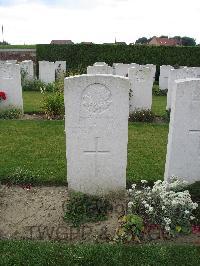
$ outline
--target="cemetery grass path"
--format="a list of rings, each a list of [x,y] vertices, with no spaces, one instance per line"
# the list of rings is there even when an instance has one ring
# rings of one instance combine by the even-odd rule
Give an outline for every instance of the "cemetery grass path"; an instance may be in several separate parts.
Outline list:
[[[25,91],[23,92],[24,108],[24,112],[27,113],[38,113],[43,111],[41,109],[42,95],[40,92],[36,91]],[[153,98],[152,111],[156,114],[154,115],[163,117],[166,113],[166,103],[167,99],[166,96],[153,96]]]
[[[83,266],[94,265],[113,265],[120,266],[124,265],[129,266],[135,265],[164,266],[178,266],[189,265],[193,266],[200,265],[200,247],[189,245],[184,246],[162,245],[140,245],[136,246],[116,245],[103,244],[83,245],[70,245],[61,243],[21,241],[0,241],[0,264],[8,266],[9,265],[55,265],[79,265]]]
[[[64,121],[47,121],[43,120],[37,121],[22,121],[18,120],[14,121],[4,120],[0,120],[0,141],[1,145],[0,154],[0,180],[4,183],[26,184],[30,183],[34,185],[66,185],[66,170],[65,147]],[[134,123],[129,123],[129,134],[128,157],[127,180],[128,183],[140,181],[142,179],[146,179],[150,181],[154,181],[158,179],[163,179],[166,152],[168,128],[168,124]]]

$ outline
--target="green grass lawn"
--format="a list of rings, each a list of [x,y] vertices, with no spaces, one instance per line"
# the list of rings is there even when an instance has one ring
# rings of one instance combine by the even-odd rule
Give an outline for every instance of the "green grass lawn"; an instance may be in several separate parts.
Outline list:
[[[42,111],[41,108],[42,94],[39,92],[32,91],[34,92],[26,91],[24,91],[23,93],[24,107],[24,112],[27,113],[37,113]],[[166,105],[166,96],[153,96],[153,103],[152,108],[153,112],[158,116],[162,116],[165,115]]]
[[[113,266],[123,265],[130,266],[140,265],[159,266],[180,266],[188,265],[193,266],[200,265],[200,246],[180,245],[138,245],[133,246],[104,244],[82,245],[69,245],[60,243],[21,241],[0,241],[0,265],[5,266],[9,266],[14,265],[18,266],[25,265],[33,266],[35,265],[39,266],[48,265],[77,265],[86,266],[91,265],[102,266],[106,265]]]
[[[0,180],[6,182],[12,180],[19,182],[30,182],[36,184],[66,184],[66,170],[65,147],[64,121],[22,121],[18,120],[14,121],[4,120],[0,120],[0,141],[1,145],[0,154]],[[142,179],[155,180],[163,178],[166,151],[168,128],[168,124],[129,123],[128,165],[127,174],[127,180],[131,182],[137,181]],[[23,171],[18,175],[12,176],[20,166]]]
[[[167,97],[165,96],[153,96],[152,110],[155,114],[157,116],[162,116],[166,115],[166,111]]]
[[[27,113],[38,113],[42,111],[41,109],[42,101],[42,97],[43,97],[41,93],[40,92],[32,91],[34,92],[29,91],[25,91],[24,93],[23,91],[24,110],[24,112]]]

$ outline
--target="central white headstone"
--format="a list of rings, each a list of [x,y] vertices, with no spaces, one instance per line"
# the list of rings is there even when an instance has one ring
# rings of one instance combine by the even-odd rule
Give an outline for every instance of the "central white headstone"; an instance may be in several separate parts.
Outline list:
[[[165,169],[165,179],[167,180],[173,175],[186,179],[190,183],[197,181],[200,181],[200,79],[187,79],[183,80],[177,81],[172,104],[170,126],[169,131],[167,153]]]
[[[127,147],[128,139],[129,94],[130,85],[128,78],[117,77],[110,75],[83,75],[67,78],[65,80],[65,112],[66,114],[65,121],[67,152],[67,172],[69,189],[86,193],[99,195],[124,190],[126,186]]]

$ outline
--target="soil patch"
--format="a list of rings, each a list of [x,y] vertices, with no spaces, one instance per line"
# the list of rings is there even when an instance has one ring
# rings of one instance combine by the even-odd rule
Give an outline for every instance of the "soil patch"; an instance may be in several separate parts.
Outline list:
[[[110,212],[108,220],[95,223],[88,223],[83,225],[79,228],[74,227],[64,221],[65,206],[69,196],[66,187],[38,187],[24,188],[17,186],[8,187],[4,185],[0,187],[0,239],[11,239],[52,240],[65,241],[70,243],[83,242],[107,242],[114,237],[116,228],[118,227],[118,217],[124,213],[127,204],[116,199],[112,201],[113,211]],[[192,235],[183,236],[170,240],[164,240],[168,243],[175,243],[182,244],[187,243],[200,245],[200,234],[190,234]],[[163,240],[151,240],[154,242],[163,242]],[[155,231],[155,239],[157,239]]]

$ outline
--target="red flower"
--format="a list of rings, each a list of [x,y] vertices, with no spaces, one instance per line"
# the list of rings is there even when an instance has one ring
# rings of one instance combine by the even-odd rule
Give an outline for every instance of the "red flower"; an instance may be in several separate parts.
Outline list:
[[[0,100],[6,100],[6,96],[5,92],[0,91]]]

